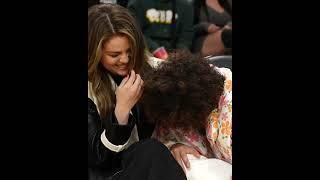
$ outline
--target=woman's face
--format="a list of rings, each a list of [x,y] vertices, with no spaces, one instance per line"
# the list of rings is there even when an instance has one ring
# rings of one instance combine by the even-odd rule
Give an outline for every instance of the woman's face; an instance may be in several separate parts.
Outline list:
[[[101,62],[105,69],[106,69],[110,72],[116,75],[122,76],[126,76],[127,75],[129,71],[128,67],[131,56],[129,40],[126,36],[114,36],[108,41],[107,41],[103,44],[102,53],[102,57]]]

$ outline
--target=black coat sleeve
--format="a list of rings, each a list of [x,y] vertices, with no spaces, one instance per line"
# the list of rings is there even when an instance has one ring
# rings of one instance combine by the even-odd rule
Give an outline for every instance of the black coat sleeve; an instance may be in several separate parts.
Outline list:
[[[115,145],[124,144],[129,138],[133,127],[135,123],[135,119],[130,114],[128,125],[124,126],[118,124],[113,112],[106,120],[101,120],[95,105],[93,101],[88,98],[88,161],[89,167],[93,167],[100,166],[104,168],[113,168],[120,167],[121,157],[121,152],[118,153],[111,150],[104,146],[100,139],[102,133],[105,129],[105,135],[108,140]]]
[[[147,118],[143,110],[143,106],[139,104],[138,103],[135,107],[135,109],[134,113],[136,114],[137,120],[137,127],[139,136],[139,140],[148,139],[146,138],[151,138],[153,132],[155,128],[155,121],[154,123],[153,119]]]

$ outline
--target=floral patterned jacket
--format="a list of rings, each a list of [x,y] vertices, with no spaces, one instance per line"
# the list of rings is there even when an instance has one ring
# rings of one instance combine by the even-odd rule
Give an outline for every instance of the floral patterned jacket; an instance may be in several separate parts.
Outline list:
[[[202,155],[210,158],[214,157],[225,161],[232,164],[232,73],[230,69],[224,68],[217,68],[217,70],[225,76],[224,91],[220,99],[219,103],[218,108],[213,110],[207,119],[206,134],[205,136],[201,135],[195,131],[189,128],[178,128],[174,127],[166,128],[159,126],[157,126],[152,136],[157,139],[163,143],[169,148],[174,144],[179,143],[185,144],[194,148]]]

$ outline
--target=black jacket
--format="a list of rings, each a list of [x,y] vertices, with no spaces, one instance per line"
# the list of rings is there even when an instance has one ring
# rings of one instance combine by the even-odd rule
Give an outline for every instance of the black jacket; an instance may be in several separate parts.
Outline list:
[[[100,139],[101,134],[105,130],[105,136],[112,144],[117,145],[123,144],[129,139],[132,130],[135,124],[137,125],[138,135],[140,140],[151,137],[152,133],[154,129],[154,124],[148,123],[144,117],[142,112],[137,104],[132,110],[132,116],[130,113],[128,124],[123,126],[118,124],[114,113],[110,114],[107,119],[100,119],[96,106],[92,100],[88,98],[88,159],[89,177],[91,173],[103,174],[106,176],[113,174],[121,169],[122,152],[121,151],[117,153],[110,150],[104,146]]]

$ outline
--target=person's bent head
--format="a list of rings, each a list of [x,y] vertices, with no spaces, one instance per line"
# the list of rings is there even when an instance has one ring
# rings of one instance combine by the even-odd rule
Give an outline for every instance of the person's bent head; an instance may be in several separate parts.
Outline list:
[[[151,119],[157,123],[164,125],[179,127],[190,127],[203,132],[206,120],[212,110],[218,106],[219,100],[223,90],[225,77],[212,67],[203,59],[184,52],[179,52],[168,58],[169,60],[160,65],[158,69],[148,75],[144,80],[144,93],[141,101],[148,119]]]

